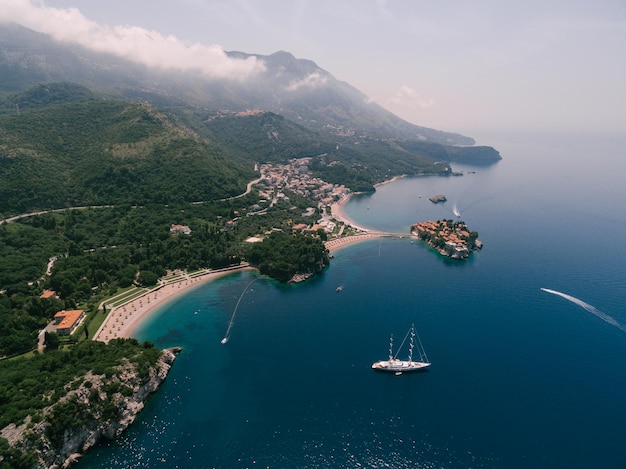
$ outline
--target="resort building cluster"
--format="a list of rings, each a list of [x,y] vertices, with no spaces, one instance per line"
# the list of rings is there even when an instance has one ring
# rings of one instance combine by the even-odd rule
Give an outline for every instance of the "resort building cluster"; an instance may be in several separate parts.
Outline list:
[[[282,191],[287,190],[307,198],[318,202],[318,204],[329,205],[337,201],[342,197],[350,193],[349,189],[342,185],[328,183],[318,178],[312,177],[308,165],[311,158],[303,158],[297,159],[296,158],[289,160],[288,164],[277,165],[263,164],[260,168],[262,179],[266,186],[265,190],[260,191],[260,196],[269,199],[283,199],[289,200]]]
[[[289,202],[289,198],[284,192],[290,192],[306,198],[317,204],[320,213],[324,213],[325,207],[338,201],[350,194],[350,189],[342,185],[328,183],[319,178],[313,177],[308,166],[311,158],[293,158],[286,164],[262,164],[259,169],[261,178],[258,184],[260,198],[259,203],[252,206],[249,213],[259,213],[264,205],[270,208],[280,201]],[[299,231],[307,231],[316,232],[319,228],[331,233],[335,227],[334,223],[324,218],[312,226],[306,225],[297,225],[293,228]],[[310,207],[301,215],[306,216],[313,216],[316,212],[315,207]]]
[[[412,225],[411,232],[430,245],[435,248],[443,255],[457,259],[464,259],[469,257],[470,250],[480,249],[483,245],[477,238],[477,233],[471,232],[464,222],[461,221],[455,222],[451,220],[439,220],[437,221],[428,221],[422,222]]]

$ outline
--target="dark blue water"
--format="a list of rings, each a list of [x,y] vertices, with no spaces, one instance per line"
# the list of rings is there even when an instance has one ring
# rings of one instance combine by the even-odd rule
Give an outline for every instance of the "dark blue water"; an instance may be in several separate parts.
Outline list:
[[[626,467],[626,332],[617,326],[626,324],[626,204],[624,141],[601,139],[571,139],[532,140],[513,135],[494,142],[505,159],[491,167],[454,167],[464,172],[462,177],[404,179],[379,188],[375,195],[352,199],[345,209],[358,223],[390,231],[407,231],[412,223],[430,218],[452,218],[455,203],[471,229],[478,231],[485,247],[465,263],[443,259],[426,246],[406,238],[367,241],[338,251],[329,268],[320,276],[299,286],[283,286],[262,278],[251,285],[240,302],[228,344],[220,343],[239,297],[256,274],[238,273],[201,286],[162,309],[137,335],[162,347],[180,345],[184,349],[163,386],[151,399],[133,427],[117,441],[88,454],[78,467],[180,467],[184,468],[303,467],[396,467],[403,468]],[[386,357],[390,332],[401,337],[415,323],[433,366],[426,374],[396,376],[371,371],[370,363]],[[553,289],[583,301],[590,309],[539,288]],[[441,192],[449,198],[447,204],[434,205],[426,199]],[[615,322],[611,324],[591,311],[599,312]]]

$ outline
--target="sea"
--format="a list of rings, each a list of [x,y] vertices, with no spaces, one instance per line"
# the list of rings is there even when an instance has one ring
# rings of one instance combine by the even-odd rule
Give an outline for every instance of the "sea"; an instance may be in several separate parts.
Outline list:
[[[361,226],[408,235],[411,224],[430,219],[463,220],[485,245],[464,262],[444,258],[428,246],[408,236],[367,240],[336,251],[329,267],[318,276],[298,285],[281,285],[252,271],[239,272],[199,286],[162,307],[136,334],[140,340],[152,340],[158,347],[183,347],[162,387],[149,400],[134,424],[120,438],[88,452],[78,468],[626,468],[626,137],[512,133],[489,136],[484,143],[496,147],[504,159],[488,166],[451,165],[461,176],[404,178],[378,187],[376,193],[352,197],[344,211]],[[372,371],[371,362],[388,358],[389,334],[394,334],[396,347],[413,323],[432,365],[426,373],[396,375]],[[444,193],[446,203],[433,204],[428,197]]]

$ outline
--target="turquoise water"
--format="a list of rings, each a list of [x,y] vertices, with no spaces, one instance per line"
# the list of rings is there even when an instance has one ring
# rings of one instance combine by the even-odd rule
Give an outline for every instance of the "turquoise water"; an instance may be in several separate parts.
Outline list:
[[[510,136],[494,143],[505,159],[490,167],[454,167],[465,175],[448,178],[408,178],[380,187],[376,194],[351,200],[345,211],[361,224],[389,231],[408,231],[410,224],[429,218],[453,218],[454,203],[471,229],[478,231],[485,248],[463,263],[443,259],[426,246],[406,238],[368,241],[339,250],[328,269],[321,275],[298,286],[283,286],[263,278],[250,285],[240,302],[227,345],[220,344],[240,296],[256,275],[252,272],[236,273],[199,287],[169,304],[137,333],[140,339],[154,340],[161,347],[177,345],[184,347],[164,385],[151,399],[133,427],[118,440],[89,453],[77,467],[180,467],[184,468],[309,467],[489,468],[494,467],[626,467],[626,333],[622,327],[626,322],[626,224],[623,141],[602,139],[533,141]],[[386,357],[389,333],[401,337],[414,322],[433,365],[428,373],[398,376],[374,373],[370,363]],[[446,204],[433,205],[427,198],[441,192],[449,198]],[[569,295],[579,302],[544,291],[541,287]]]

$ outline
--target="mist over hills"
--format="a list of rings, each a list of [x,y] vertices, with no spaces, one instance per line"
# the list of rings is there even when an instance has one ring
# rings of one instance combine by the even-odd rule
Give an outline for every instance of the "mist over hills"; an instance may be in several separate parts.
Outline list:
[[[370,102],[366,96],[345,82],[341,82],[309,60],[297,59],[287,52],[282,51],[266,56],[241,52],[227,52],[230,57],[241,59],[254,57],[265,65],[265,71],[248,80],[209,79],[198,72],[179,72],[148,67],[104,53],[96,53],[76,45],[57,42],[45,35],[15,24],[1,24],[0,29],[0,73],[3,78],[0,91],[18,92],[40,83],[51,82],[75,82],[94,90],[130,98],[143,99],[155,104],[180,102],[188,105],[223,110],[240,111],[248,109],[261,109],[285,116],[310,128],[320,128],[328,125],[343,126],[375,135],[394,138],[417,139],[439,143],[472,145],[475,140],[460,135],[426,128],[410,124],[374,103]]]

